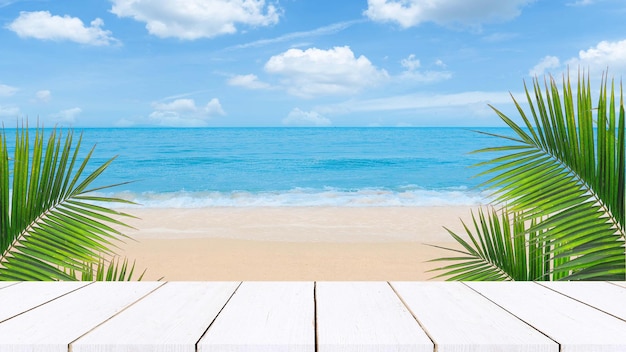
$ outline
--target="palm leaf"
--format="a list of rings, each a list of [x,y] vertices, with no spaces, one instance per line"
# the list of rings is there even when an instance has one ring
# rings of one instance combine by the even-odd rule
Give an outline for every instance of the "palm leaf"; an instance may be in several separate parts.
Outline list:
[[[16,129],[14,157],[10,160],[5,132],[0,137],[0,280],[71,280],[79,277],[68,273],[79,273],[86,278],[102,264],[105,257],[114,255],[112,248],[125,236],[114,227],[127,226],[119,219],[130,215],[110,209],[106,205],[121,200],[104,196],[95,196],[89,193],[94,189],[107,189],[113,186],[93,187],[93,183],[106,169],[113,159],[108,161],[89,174],[84,173],[94,149],[81,159],[80,154],[81,137],[75,144],[71,130],[65,137],[54,128],[46,141],[43,129],[37,128],[32,139],[29,129],[23,127]],[[127,261],[123,262],[121,269],[122,274],[110,275],[110,278],[126,278]]]
[[[530,159],[514,158],[505,165],[489,160],[486,165],[496,165],[484,173],[496,175],[486,182],[487,187],[496,188],[499,201],[505,202],[515,211],[525,211],[528,219],[540,216],[548,218],[537,224],[535,230],[542,230],[544,242],[556,244],[550,254],[562,259],[553,266],[552,274],[567,279],[578,277],[608,280],[623,279],[625,271],[616,274],[612,262],[625,262],[624,249],[624,171],[623,134],[615,132],[624,129],[624,111],[621,105],[619,115],[615,114],[613,93],[607,102],[607,81],[603,79],[596,111],[597,124],[594,128],[592,105],[588,79],[579,76],[578,93],[575,103],[569,79],[564,79],[562,96],[555,81],[551,78],[544,91],[536,79],[533,86],[534,100],[527,94],[533,120],[526,117],[519,104],[515,102],[527,130],[531,132],[532,138],[510,119],[494,108],[495,112],[524,140],[523,144],[537,153]],[[603,239],[605,244],[601,249],[593,253],[594,261],[578,258],[589,254],[583,249]],[[566,220],[569,224],[554,224],[553,217]],[[566,263],[576,258],[577,267]],[[602,263],[606,263],[606,272],[601,271]],[[506,146],[499,150],[506,153]],[[574,247],[567,243],[577,243]],[[529,172],[535,176],[528,177]]]
[[[124,258],[121,263],[119,258],[114,258],[109,261],[105,261],[103,257],[96,263],[84,263],[85,267],[80,273],[70,269],[69,274],[73,279],[83,281],[128,281],[132,280],[135,269],[135,262],[129,264],[128,258]],[[141,281],[145,273],[145,269],[136,280]]]
[[[526,97],[530,110],[528,116],[517,101],[513,99],[523,124],[519,125],[493,106],[493,110],[515,133],[515,137],[493,136],[506,141],[505,145],[475,151],[479,153],[498,153],[497,157],[477,165],[488,168],[478,175],[490,177],[482,185],[492,190],[496,196],[496,202],[507,206],[510,211],[501,216],[511,219],[523,213],[519,222],[533,224],[524,230],[531,261],[548,261],[541,276],[548,279],[623,280],[626,276],[626,256],[624,252],[625,233],[625,139],[624,135],[625,119],[622,89],[617,109],[613,82],[609,91],[607,77],[603,76],[599,97],[596,106],[592,104],[589,78],[579,74],[577,88],[574,95],[569,77],[563,79],[561,90],[552,76],[541,85],[536,78],[530,91],[525,84]],[[495,241],[504,234],[498,232],[483,232],[486,241]],[[510,264],[508,260],[493,263],[502,269]]]
[[[463,223],[464,229],[469,241],[448,229],[448,233],[462,246],[463,250],[445,247],[433,246],[455,252],[455,256],[436,259],[432,262],[448,262],[452,264],[430,270],[434,272],[443,272],[434,278],[447,277],[448,280],[479,281],[545,280],[546,257],[545,248],[540,242],[535,240],[539,235],[534,232],[529,232],[521,215],[510,212],[504,209],[499,213],[492,208],[486,212],[482,209],[478,209],[478,216],[472,213],[473,230]],[[528,242],[535,243],[529,247]]]

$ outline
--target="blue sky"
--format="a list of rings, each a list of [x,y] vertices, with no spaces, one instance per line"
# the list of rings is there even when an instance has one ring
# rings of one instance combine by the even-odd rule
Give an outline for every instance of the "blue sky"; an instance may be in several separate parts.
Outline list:
[[[491,104],[514,115],[509,92],[519,97],[524,81],[549,72],[560,77],[569,65],[574,76],[581,66],[596,80],[608,66],[610,74],[619,80],[626,72],[626,3],[622,0],[292,0],[53,0],[0,0],[0,121],[11,127],[21,118],[38,119],[42,124],[80,127],[129,126],[498,126],[498,118],[486,105]]]

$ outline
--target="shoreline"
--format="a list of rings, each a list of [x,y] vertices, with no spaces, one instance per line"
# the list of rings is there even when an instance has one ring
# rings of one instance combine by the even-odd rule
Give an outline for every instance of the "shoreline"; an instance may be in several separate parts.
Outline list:
[[[123,220],[136,229],[121,230],[134,240],[126,240],[117,253],[136,261],[136,271],[147,270],[144,280],[192,281],[289,280],[323,281],[330,280],[401,280],[422,281],[437,275],[426,271],[443,264],[427,262],[432,259],[448,255],[446,251],[426,245],[430,244],[458,248],[443,226],[462,233],[461,217],[466,222],[471,218],[470,207],[453,207],[238,207],[182,209],[120,209],[140,219],[127,218]]]

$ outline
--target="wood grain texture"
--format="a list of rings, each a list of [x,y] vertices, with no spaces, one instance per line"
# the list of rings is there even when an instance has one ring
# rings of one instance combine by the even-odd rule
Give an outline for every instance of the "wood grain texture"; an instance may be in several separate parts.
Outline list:
[[[146,282],[104,283],[22,282],[0,287],[0,313],[10,317],[0,322],[0,352],[67,351],[71,343],[72,352],[195,351],[209,352],[314,351],[324,352],[347,351],[432,351],[443,352],[504,351],[555,351],[551,339],[560,344],[563,352],[599,351],[626,351],[626,322],[623,318],[626,284],[621,282],[545,283],[519,282],[502,283],[484,282],[318,282],[244,282],[238,287],[238,282]]]
[[[467,282],[466,284],[559,343],[563,352],[580,352],[584,351],[605,352],[610,352],[626,351],[626,322],[623,321],[533,282],[513,282],[504,284],[495,282]]]
[[[294,352],[298,351],[315,352],[314,282],[244,282],[240,286],[204,336],[198,343],[198,352],[254,352],[269,351],[276,352],[287,351]]]
[[[34,352],[42,351],[49,352],[67,352],[70,343],[135,302],[162,284],[158,282],[130,282],[126,283],[96,282],[58,298],[44,305],[17,316],[0,324],[0,341],[2,345],[2,352],[19,352],[23,351]],[[58,283],[48,283],[54,285]]]
[[[104,351],[127,352],[155,351],[164,352],[194,352],[196,344],[239,285],[239,282],[168,282],[141,300],[76,341],[72,345],[72,352],[87,352]]]
[[[626,321],[626,288],[606,282],[589,282],[580,281],[576,282],[552,282],[538,283],[565,295]]]
[[[23,282],[23,283],[12,285],[0,290],[0,318],[0,322],[11,318],[26,311],[46,303],[72,291],[83,287],[90,283],[84,282],[60,282],[52,285],[48,282]]]
[[[385,282],[318,282],[316,286],[318,346],[318,352],[353,351],[368,352],[378,351],[382,352],[393,351],[433,351],[434,345],[389,285]]]
[[[514,352],[519,351],[558,352],[560,347],[556,343],[504,310],[460,282],[392,282],[391,284],[413,314],[425,329],[436,345],[438,352],[490,352],[503,351]]]

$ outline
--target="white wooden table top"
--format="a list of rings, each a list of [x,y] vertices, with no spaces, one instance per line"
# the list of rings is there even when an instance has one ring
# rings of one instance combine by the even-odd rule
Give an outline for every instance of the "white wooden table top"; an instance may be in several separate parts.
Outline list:
[[[38,282],[0,282],[0,351],[67,351],[78,352],[201,351],[205,352],[282,351],[336,352],[341,351],[434,351],[439,352],[514,351],[626,351],[626,285],[621,282],[555,282],[549,283],[515,282],[504,283],[484,282],[467,283],[457,282],[128,282],[124,283]]]

